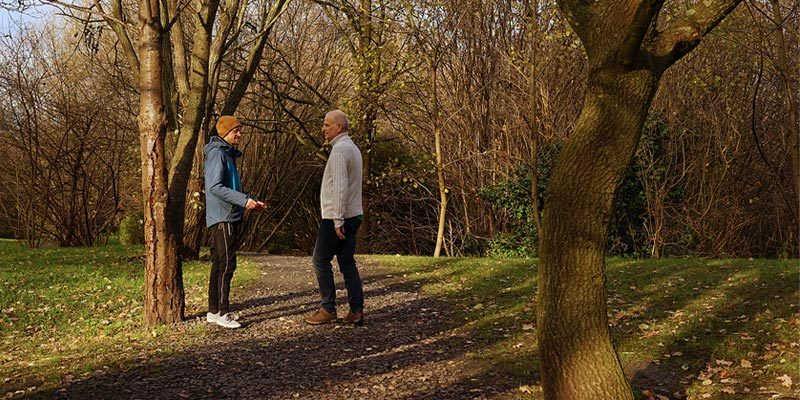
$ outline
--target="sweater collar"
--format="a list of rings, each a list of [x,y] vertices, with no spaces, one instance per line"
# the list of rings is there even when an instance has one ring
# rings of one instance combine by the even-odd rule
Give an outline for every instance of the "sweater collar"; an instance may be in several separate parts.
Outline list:
[[[347,131],[345,131],[343,132],[330,141],[331,146],[333,146],[338,143],[344,140],[344,138],[348,138],[349,140],[349,135]]]

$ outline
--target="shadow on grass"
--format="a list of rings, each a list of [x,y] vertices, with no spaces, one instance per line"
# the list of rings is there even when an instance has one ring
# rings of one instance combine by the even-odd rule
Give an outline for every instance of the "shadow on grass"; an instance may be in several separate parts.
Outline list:
[[[29,394],[30,398],[182,398],[294,398],[354,397],[358,398],[451,399],[472,398],[513,391],[520,385],[538,385],[538,362],[535,344],[535,261],[470,260],[421,258],[406,266],[400,264],[372,269],[364,275],[365,287],[368,301],[393,294],[414,292],[422,287],[427,296],[369,310],[367,326],[358,328],[338,325],[304,329],[291,333],[258,331],[260,324],[283,317],[297,317],[316,304],[316,290],[305,290],[258,298],[241,303],[236,308],[259,309],[247,316],[248,328],[234,334],[237,339],[224,345],[210,344],[141,364],[134,360],[127,366],[96,375],[62,388]],[[774,296],[797,298],[798,287],[785,282],[798,282],[798,271],[787,273],[770,271],[767,267],[709,266],[704,262],[644,262],[610,261],[607,272],[612,335],[625,363],[636,394],[647,388],[666,395],[685,394],[694,379],[712,359],[726,356],[726,346],[739,344],[743,333],[761,328],[755,317],[771,311],[773,317],[790,318],[793,312],[787,304],[776,304]],[[449,364],[466,360],[475,368],[453,380],[439,379]],[[717,307],[704,306],[718,300]]]
[[[612,336],[626,366],[626,373],[637,396],[646,389],[673,397],[684,396],[698,375],[711,363],[724,357],[738,364],[737,354],[753,359],[760,355],[758,344],[769,338],[770,327],[754,320],[759,316],[769,312],[773,318],[790,320],[799,314],[790,308],[793,303],[774,299],[798,298],[798,269],[765,266],[763,261],[755,267],[745,260],[657,260],[639,261],[610,259],[607,268],[607,287]],[[520,325],[529,324],[535,326],[535,265],[535,261],[510,260],[493,272],[478,260],[446,260],[439,262],[423,259],[421,264],[406,270],[418,273],[426,286],[466,280],[464,287],[455,287],[444,294],[445,301],[458,305],[491,304],[496,307],[483,313],[464,307],[462,313],[478,323],[468,325],[474,337],[485,338],[486,349],[494,346],[501,349],[488,352],[496,368],[521,378],[522,372],[538,371],[538,359],[533,348],[524,353],[512,350],[513,345],[501,343],[500,336],[519,338]],[[744,343],[749,343],[750,356],[738,349],[742,346],[742,332],[751,332],[751,338],[745,337]],[[529,384],[536,384],[535,374],[530,374]],[[704,304],[717,302],[710,309]],[[444,269],[444,273],[435,273],[436,269]]]
[[[764,345],[781,340],[763,318],[789,320],[797,316],[797,310],[792,310],[792,303],[784,300],[788,298],[796,299],[800,291],[798,270],[725,264],[683,268],[663,278],[672,281],[672,286],[660,292],[631,298],[633,303],[639,301],[647,303],[648,307],[628,325],[631,329],[618,329],[615,334],[621,350],[645,346],[654,351],[648,359],[640,360],[640,368],[632,377],[633,383],[673,397],[676,393],[683,398],[702,373],[714,378],[712,387],[692,390],[712,395],[721,388],[719,384],[727,377],[731,391],[753,384],[752,391],[763,385],[778,389],[774,377],[761,380],[756,385],[753,371],[761,375],[765,363],[757,361],[764,353]],[[752,367],[739,367],[742,359],[752,362]],[[655,326],[644,330],[637,328],[641,323]],[[751,398],[740,392],[731,398]],[[717,376],[710,369],[719,369]]]
[[[303,326],[283,332],[269,330],[272,325],[260,323],[286,316],[296,317],[305,311],[305,307],[316,302],[316,290],[301,291],[244,302],[237,307],[262,308],[244,318],[247,328],[236,331],[220,331],[222,335],[236,336],[145,362],[130,359],[119,366],[62,387],[28,394],[26,398],[143,398],[152,399],[195,398],[355,398],[462,399],[514,389],[518,382],[498,380],[498,372],[479,368],[454,374],[464,356],[471,348],[463,334],[455,332],[460,325],[446,317],[452,306],[431,297],[411,295],[418,284],[397,280],[391,273],[371,272],[364,275],[365,287],[376,287],[365,292],[368,303],[380,304],[369,310],[367,324],[361,328],[337,324],[318,327]],[[380,299],[390,296],[401,300],[395,304]]]

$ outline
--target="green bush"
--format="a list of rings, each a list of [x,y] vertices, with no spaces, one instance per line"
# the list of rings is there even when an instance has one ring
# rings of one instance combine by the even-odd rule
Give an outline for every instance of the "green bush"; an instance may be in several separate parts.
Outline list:
[[[486,255],[492,257],[514,258],[525,257],[535,257],[538,253],[538,233],[535,226],[533,208],[531,204],[531,172],[527,166],[521,166],[507,180],[481,188],[479,193],[482,199],[491,204],[495,210],[504,210],[511,219],[511,223],[508,231],[499,233],[487,243]],[[539,192],[540,208],[543,201],[542,195],[543,189],[541,180],[539,186]]]
[[[144,238],[143,219],[141,213],[135,212],[130,212],[124,217],[120,223],[118,236],[121,244],[126,245],[144,244]]]
[[[527,258],[536,256],[536,246],[532,235],[522,235],[506,233],[500,233],[488,242],[488,248],[486,252],[487,257],[504,258]]]

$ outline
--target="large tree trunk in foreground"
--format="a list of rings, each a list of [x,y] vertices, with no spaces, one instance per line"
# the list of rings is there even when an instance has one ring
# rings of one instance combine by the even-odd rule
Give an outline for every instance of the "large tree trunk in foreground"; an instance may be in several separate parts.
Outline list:
[[[174,323],[182,320],[184,313],[184,296],[181,263],[178,257],[178,242],[169,222],[167,164],[165,148],[166,126],[166,119],[163,101],[160,51],[163,32],[158,19],[158,0],[140,2],[140,31],[139,44],[140,66],[140,107],[138,119],[142,168],[142,185],[144,216],[144,228],[146,255],[145,260],[145,285],[144,290],[145,310],[145,324],[150,326],[162,323]]]
[[[574,131],[566,142],[548,189],[548,204],[544,212],[539,281],[538,324],[543,384],[550,399],[634,399],[625,377],[611,341],[606,316],[605,275],[605,248],[607,229],[611,217],[614,193],[626,170],[633,155],[657,82],[654,76],[642,70],[626,74],[617,71],[603,71],[591,79],[584,107]]]
[[[615,351],[607,324],[605,286],[605,243],[615,192],[635,152],[647,113],[661,76],[667,68],[697,46],[702,38],[733,10],[741,0],[709,0],[694,4],[684,17],[665,22],[665,26],[656,26],[663,0],[642,0],[637,2],[557,0],[564,14],[583,44],[587,54],[589,67],[588,88],[583,109],[572,134],[566,141],[552,174],[542,223],[537,312],[541,380],[545,399],[561,400],[584,399],[609,400],[630,400],[634,398]]]

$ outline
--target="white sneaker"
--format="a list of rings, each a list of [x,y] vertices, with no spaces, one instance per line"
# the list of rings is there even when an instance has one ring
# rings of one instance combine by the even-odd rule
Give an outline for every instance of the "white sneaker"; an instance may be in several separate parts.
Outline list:
[[[215,321],[217,325],[224,327],[233,329],[241,327],[241,324],[234,319],[234,315],[230,313],[226,313],[220,317]]]
[[[219,318],[220,318],[219,313],[213,313],[207,312],[206,318],[206,322],[211,323],[216,323]]]

